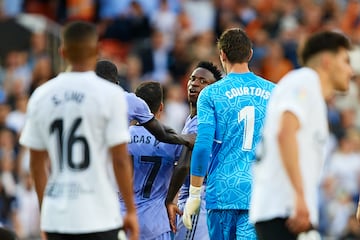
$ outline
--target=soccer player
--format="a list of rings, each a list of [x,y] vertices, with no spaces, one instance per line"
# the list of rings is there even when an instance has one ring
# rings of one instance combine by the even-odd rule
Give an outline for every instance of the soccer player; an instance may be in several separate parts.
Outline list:
[[[168,210],[169,218],[172,229],[175,234],[175,240],[191,239],[204,240],[208,240],[209,238],[208,230],[206,220],[206,214],[205,201],[201,201],[201,207],[199,213],[195,216],[194,227],[190,230],[185,227],[180,218],[175,221],[176,213],[182,213],[186,200],[189,195],[189,189],[190,181],[189,176],[191,149],[185,148],[176,167],[175,167],[173,175],[171,179],[167,197],[166,199],[166,203]],[[199,62],[193,71],[188,81],[187,88],[187,95],[190,108],[190,114],[187,118],[182,133],[184,134],[197,133],[197,101],[199,93],[207,86],[221,79],[222,75],[221,71],[211,62]],[[173,201],[180,187],[181,187],[178,198],[177,206]],[[201,199],[205,200],[205,180],[204,182]]]
[[[72,22],[64,27],[62,34],[62,44],[60,49],[62,56],[71,64],[71,72],[65,72],[60,74],[35,90],[31,97],[28,105],[27,120],[19,142],[30,149],[30,165],[41,210],[41,229],[46,233],[48,240],[68,239],[105,240],[116,240],[121,228],[125,229],[133,240],[138,239],[138,226],[135,205],[134,207],[131,173],[131,163],[127,150],[127,144],[130,139],[127,120],[127,107],[123,90],[97,76],[94,71],[98,53],[98,37],[96,28],[93,24],[84,22]],[[120,205],[113,187],[113,181],[109,174],[109,164],[112,164],[116,181],[123,196],[127,211],[122,220],[120,212]],[[48,171],[48,156],[50,158],[51,172]]]
[[[281,79],[273,92],[269,102],[264,129],[263,143],[259,146],[259,160],[254,166],[254,179],[250,218],[255,224],[259,239],[264,240],[296,240],[299,234],[317,226],[318,222],[318,188],[325,152],[325,144],[328,138],[327,107],[325,101],[333,96],[335,90],[344,91],[348,89],[350,79],[353,75],[348,52],[350,45],[348,38],[338,32],[325,31],[310,36],[304,45],[300,54],[301,61],[304,67],[290,72]]]
[[[125,92],[126,99],[128,104],[128,114],[129,124],[132,120],[136,120],[140,124],[145,127],[148,131],[156,137],[156,139],[162,142],[176,144],[180,144],[185,145],[191,148],[193,147],[195,135],[178,135],[173,129],[169,128],[156,119],[146,103],[145,104],[144,100],[138,97],[133,93]],[[97,75],[103,78],[116,84],[118,84],[118,71],[116,65],[110,61],[106,60],[101,60],[97,62],[95,71]]]
[[[260,139],[266,107],[274,84],[256,75],[249,70],[248,63],[252,56],[252,44],[248,36],[242,29],[234,28],[224,31],[218,40],[218,47],[220,51],[220,59],[224,70],[227,75],[221,80],[208,86],[200,93],[197,105],[198,115],[198,133],[191,159],[191,184],[189,190],[189,197],[186,202],[183,214],[183,221],[185,226],[190,229],[192,228],[191,216],[198,210],[200,203],[201,187],[205,176],[207,173],[206,190],[206,199],[207,217],[210,239],[256,239],[255,227],[249,222],[248,215],[252,179],[251,166],[255,159],[255,147]]]
[[[134,184],[135,200],[138,216],[140,233],[139,238],[144,240],[151,239],[171,240],[171,233],[166,208],[164,204],[170,180],[174,167],[174,163],[178,160],[181,149],[180,145],[161,143],[148,131],[141,125],[130,126],[131,141],[128,146],[129,153],[133,159],[133,165],[134,173],[133,178]],[[160,83],[149,81],[140,84],[136,89],[135,94],[143,99],[148,105],[155,117],[159,118],[164,106],[162,102],[163,96],[162,89]]]

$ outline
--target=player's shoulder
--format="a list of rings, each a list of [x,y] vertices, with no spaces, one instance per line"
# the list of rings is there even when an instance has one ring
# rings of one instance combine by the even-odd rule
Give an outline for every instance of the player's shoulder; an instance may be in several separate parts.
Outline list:
[[[279,81],[278,85],[280,86],[284,85],[285,86],[292,86],[297,87],[295,86],[300,86],[304,88],[311,88],[315,85],[317,84],[318,76],[318,75],[313,69],[305,67],[301,67],[303,68],[296,69],[289,72]]]
[[[106,99],[110,99],[111,102],[114,97],[121,97],[125,98],[125,92],[122,87],[106,80],[94,74],[93,76],[92,74],[93,79],[91,79],[92,84],[88,84],[88,85],[83,87],[88,88],[83,90],[89,91],[96,95],[101,96],[101,98]]]
[[[138,106],[142,106],[140,105],[147,106],[148,106],[146,102],[141,98],[137,96],[135,96],[137,95],[131,92],[128,92],[124,90],[125,97],[127,101],[128,102],[132,104],[130,105]]]
[[[51,90],[54,86],[58,80],[59,76],[57,76],[53,78],[44,83],[38,87],[34,90],[30,97],[30,102],[34,102],[46,96]]]

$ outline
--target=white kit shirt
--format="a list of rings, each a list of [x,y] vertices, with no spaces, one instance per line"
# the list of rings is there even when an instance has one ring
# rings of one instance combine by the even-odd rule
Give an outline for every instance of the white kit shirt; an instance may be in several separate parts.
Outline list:
[[[41,220],[41,229],[48,232],[73,233],[87,233],[111,230],[123,225],[116,193],[113,188],[111,175],[107,170],[111,161],[109,148],[116,145],[126,143],[130,140],[128,128],[127,111],[127,105],[123,89],[97,76],[92,70],[88,72],[70,72],[62,73],[38,88],[31,97],[28,106],[27,120],[20,139],[21,144],[36,150],[48,150],[51,162],[51,173],[46,188],[42,205]]]
[[[318,222],[318,206],[317,208],[318,196],[317,191],[325,155],[325,144],[329,136],[326,104],[322,96],[321,88],[318,76],[316,72],[309,68],[303,68],[289,72],[278,84],[273,92],[268,105],[264,129],[264,133],[262,145],[258,147],[261,151],[259,161],[254,164],[254,182],[251,203],[250,218],[252,222],[264,221],[279,217],[283,218],[291,216],[294,210],[294,192],[289,178],[283,166],[279,152],[277,136],[280,117],[285,111],[289,111],[296,115],[300,123],[300,128],[297,135],[300,168],[303,181],[305,200],[309,210],[311,223],[316,226]]]

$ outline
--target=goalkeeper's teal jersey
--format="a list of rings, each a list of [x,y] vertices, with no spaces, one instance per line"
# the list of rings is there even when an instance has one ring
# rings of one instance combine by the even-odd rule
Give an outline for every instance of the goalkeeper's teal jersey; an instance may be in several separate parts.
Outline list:
[[[191,165],[191,174],[197,176],[203,176],[207,173],[206,200],[206,205],[208,209],[249,209],[252,177],[251,174],[251,166],[255,159],[255,147],[260,139],[264,121],[266,108],[271,92],[275,85],[251,72],[246,73],[231,73],[219,81],[206,87],[200,94],[197,105],[198,111],[198,133],[192,156]]]

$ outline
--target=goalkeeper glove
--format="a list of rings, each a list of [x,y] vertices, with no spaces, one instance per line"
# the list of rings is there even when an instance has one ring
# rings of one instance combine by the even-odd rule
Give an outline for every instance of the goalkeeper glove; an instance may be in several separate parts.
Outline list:
[[[182,220],[186,228],[191,229],[192,229],[192,222],[191,215],[197,214],[197,211],[198,213],[201,201],[200,195],[201,197],[201,187],[195,187],[191,185],[190,186],[189,193],[189,197],[186,202],[183,213]]]

